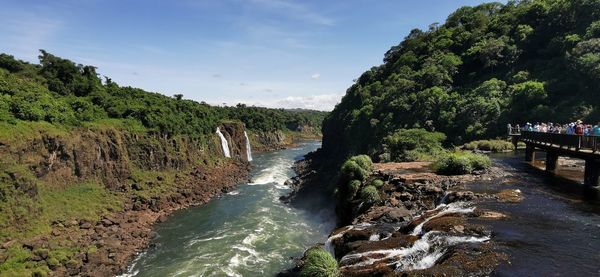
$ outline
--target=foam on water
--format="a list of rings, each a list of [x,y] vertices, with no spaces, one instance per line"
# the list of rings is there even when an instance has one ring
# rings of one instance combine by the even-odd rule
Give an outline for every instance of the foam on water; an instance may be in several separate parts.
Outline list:
[[[281,161],[276,163],[272,166],[261,170],[259,174],[253,178],[253,182],[248,185],[259,185],[272,184],[281,185],[284,189],[283,185],[285,181],[289,179],[289,173],[292,163],[290,162]]]

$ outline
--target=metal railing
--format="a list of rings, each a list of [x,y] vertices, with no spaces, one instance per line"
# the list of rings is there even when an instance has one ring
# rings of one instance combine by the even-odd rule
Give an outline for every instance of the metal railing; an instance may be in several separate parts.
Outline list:
[[[600,151],[600,136],[595,136],[573,135],[569,134],[549,133],[530,131],[520,131],[520,140],[535,142],[540,144],[551,145],[556,145],[561,148],[573,149],[577,151],[583,149],[590,150],[595,153]]]

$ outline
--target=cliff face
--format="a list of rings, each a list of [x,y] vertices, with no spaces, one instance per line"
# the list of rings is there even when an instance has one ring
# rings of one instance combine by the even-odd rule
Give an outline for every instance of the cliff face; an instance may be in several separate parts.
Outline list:
[[[111,190],[116,189],[123,185],[134,169],[162,171],[160,170],[184,170],[194,166],[209,164],[216,159],[223,157],[219,141],[216,135],[206,143],[183,136],[171,138],[154,135],[129,133],[113,128],[100,128],[96,129],[82,129],[59,135],[42,132],[38,135],[22,143],[21,147],[14,148],[0,147],[0,151],[5,155],[14,156],[18,164],[25,166],[32,170],[38,178],[51,183],[61,182],[66,183],[92,179],[98,180]],[[234,161],[246,161],[246,142],[244,134],[244,126],[239,123],[228,123],[222,125],[223,132],[228,141]]]
[[[253,151],[260,152],[282,149],[287,147],[300,140],[320,140],[322,136],[319,130],[307,125],[297,126],[295,131],[284,132],[279,130],[278,131],[264,132],[253,132],[249,135],[252,145]]]

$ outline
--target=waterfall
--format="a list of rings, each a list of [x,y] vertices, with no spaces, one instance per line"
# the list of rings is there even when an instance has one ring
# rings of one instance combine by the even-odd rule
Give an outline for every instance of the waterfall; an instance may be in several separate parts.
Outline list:
[[[219,127],[217,127],[216,132],[219,137],[220,137],[221,143],[221,144],[225,157],[230,158],[231,156],[228,143],[226,139],[219,129]]]
[[[244,133],[246,140],[246,145],[247,159],[248,161],[252,161],[253,160],[252,157],[251,146],[250,141],[249,139],[246,131],[244,131]]]

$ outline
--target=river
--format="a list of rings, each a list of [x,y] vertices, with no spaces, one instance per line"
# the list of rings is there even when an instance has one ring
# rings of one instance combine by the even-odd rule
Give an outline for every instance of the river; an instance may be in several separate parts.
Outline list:
[[[600,202],[596,198],[598,191],[594,189],[586,190],[582,185],[564,178],[549,175],[523,162],[523,153],[493,154],[493,163],[513,175],[504,179],[471,183],[468,188],[475,192],[493,192],[506,189],[519,189],[524,198],[520,203],[500,203],[493,200],[477,203],[478,207],[501,212],[509,216],[509,219],[493,221],[485,220],[480,223],[491,225],[493,232],[492,240],[499,244],[499,250],[508,254],[510,263],[499,266],[491,276],[600,276]],[[567,176],[572,178],[573,172],[564,168],[561,172],[569,171]]]
[[[315,212],[298,209],[280,202],[279,198],[289,193],[290,189],[284,185],[285,181],[295,175],[291,167],[294,161],[300,159],[307,153],[321,147],[319,142],[305,142],[294,148],[278,151],[256,154],[252,163],[252,183],[242,184],[235,190],[202,206],[175,212],[167,221],[156,225],[157,238],[153,240],[150,248],[137,257],[125,276],[271,276],[294,265],[293,257],[301,256],[304,250],[316,243],[325,241],[330,231],[334,228],[335,220],[333,212],[327,209]]]

